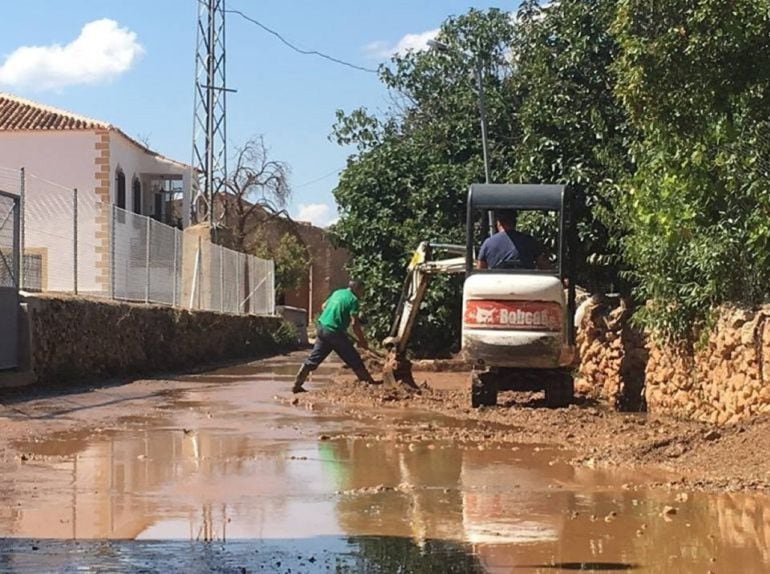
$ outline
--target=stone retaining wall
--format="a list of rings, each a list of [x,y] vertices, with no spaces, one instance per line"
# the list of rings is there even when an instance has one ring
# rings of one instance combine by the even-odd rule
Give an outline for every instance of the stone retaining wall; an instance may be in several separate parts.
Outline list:
[[[187,369],[200,365],[228,359],[262,356],[288,350],[297,339],[292,327],[277,317],[231,315],[158,306],[140,305],[65,296],[26,296],[28,362],[35,384],[57,384],[69,381]]]
[[[578,355],[580,359],[576,379],[576,392],[581,395],[608,402],[617,410],[632,411],[643,410],[644,371],[648,355],[643,334],[630,325],[632,310],[623,299],[594,296],[584,304],[577,336]]]
[[[575,382],[578,394],[607,401],[619,410],[646,410],[653,413],[697,420],[717,425],[731,424],[770,411],[770,306],[754,311],[727,307],[718,310],[716,322],[706,340],[693,344],[659,343],[641,333],[630,324],[631,310],[623,301],[594,297],[584,310],[577,339],[580,361]]]
[[[752,311],[730,308],[722,308],[707,340],[693,346],[649,343],[650,357],[646,371],[646,399],[650,411],[698,420],[718,425],[733,423],[770,411],[770,307]]]

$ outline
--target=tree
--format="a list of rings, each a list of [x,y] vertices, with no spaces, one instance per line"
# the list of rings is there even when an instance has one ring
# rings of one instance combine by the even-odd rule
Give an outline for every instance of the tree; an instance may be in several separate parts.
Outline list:
[[[651,301],[639,316],[644,323],[662,336],[688,336],[713,306],[729,301],[753,305],[770,298],[770,160],[770,5],[767,0],[669,0],[662,2],[621,0],[614,29],[621,49],[617,65],[617,92],[626,107],[633,127],[644,135],[631,146],[638,168],[625,184],[623,212],[628,232],[624,242],[626,257],[632,265],[640,299]]]
[[[243,146],[237,148],[234,160],[234,168],[225,183],[227,195],[223,200],[225,219],[232,230],[235,247],[241,251],[245,250],[247,237],[253,226],[256,218],[264,212],[274,215],[282,214],[288,216],[285,210],[286,204],[291,192],[288,180],[290,168],[285,162],[269,159],[269,151],[265,144],[263,136],[250,138]]]
[[[427,51],[394,56],[389,67],[381,67],[380,78],[391,92],[394,104],[384,117],[377,117],[360,108],[347,115],[339,111],[333,135],[341,145],[355,144],[357,151],[349,160],[334,193],[342,216],[334,231],[351,253],[350,273],[365,280],[367,287],[366,311],[376,337],[382,337],[387,332],[411,252],[424,239],[446,242],[462,242],[464,237],[464,202],[469,184],[484,180],[477,100],[473,79],[474,62],[460,53],[466,49],[482,58],[490,140],[490,161],[493,178],[498,180],[509,168],[518,138],[515,121],[516,103],[505,88],[510,82],[511,68],[508,49],[513,39],[513,24],[507,13],[495,9],[485,12],[471,10],[468,14],[445,21],[437,38],[459,50],[450,54]],[[415,345],[425,352],[447,351],[459,342],[460,297],[459,282],[446,277],[436,279],[425,302],[426,313],[421,317],[414,334]]]
[[[635,135],[629,125],[625,109],[614,93],[613,63],[618,56],[619,48],[611,30],[616,14],[617,0],[566,0],[543,7],[536,0],[526,0],[518,11],[515,41],[512,50],[516,65],[511,97],[520,100],[518,115],[522,136],[509,177],[513,181],[567,184],[574,193],[579,240],[578,263],[578,283],[599,292],[620,284],[621,246],[617,238],[622,235],[622,223],[616,215],[621,183],[634,168],[627,150]]]
[[[286,293],[299,287],[302,281],[307,275],[310,263],[310,256],[306,247],[295,235],[289,232],[284,232],[277,243],[272,245],[261,236],[263,241],[255,242],[254,253],[259,257],[273,260],[275,264],[275,289],[276,297],[279,301]]]

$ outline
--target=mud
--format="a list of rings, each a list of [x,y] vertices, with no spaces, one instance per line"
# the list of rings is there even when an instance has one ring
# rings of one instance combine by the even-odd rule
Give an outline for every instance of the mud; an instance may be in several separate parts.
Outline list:
[[[300,404],[333,412],[348,412],[375,408],[425,410],[466,422],[497,425],[495,431],[485,427],[480,432],[469,426],[457,429],[445,428],[442,438],[447,440],[478,441],[492,445],[500,443],[542,443],[556,445],[572,453],[571,463],[585,466],[626,467],[637,468],[653,466],[667,472],[668,479],[655,485],[687,489],[770,492],[770,460],[765,454],[770,446],[770,417],[760,417],[750,422],[719,429],[707,424],[639,413],[619,413],[596,401],[578,397],[575,404],[563,409],[547,409],[542,393],[500,392],[498,406],[471,410],[469,375],[463,372],[415,372],[415,378],[420,388],[418,393],[401,386],[386,385],[373,387],[357,383],[344,369],[334,378],[334,383],[301,397]],[[405,429],[408,438],[419,439],[426,433]]]
[[[705,438],[702,428],[606,412],[590,403],[554,412],[541,407],[538,395],[502,395],[508,407],[470,411],[463,373],[417,373],[418,381],[433,385],[419,393],[360,385],[336,376],[336,365],[315,373],[308,394],[296,397],[287,392],[298,361],[296,356],[177,378],[101,387],[61,396],[5,398],[0,416],[0,570],[4,572],[553,572],[563,571],[708,572],[764,572],[770,570],[770,499],[760,492],[697,491],[696,486],[717,486],[715,480],[691,478],[659,453],[683,444],[687,448],[675,458],[707,461],[715,447],[734,450],[735,461],[741,457],[740,440],[756,438],[748,428]]]

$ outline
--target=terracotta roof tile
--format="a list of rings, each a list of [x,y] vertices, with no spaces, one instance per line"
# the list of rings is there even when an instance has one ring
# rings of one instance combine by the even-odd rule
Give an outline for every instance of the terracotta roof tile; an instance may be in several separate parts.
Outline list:
[[[41,104],[5,93],[0,92],[0,131],[53,130],[77,130],[110,129],[110,124]]]
[[[191,168],[187,164],[170,159],[150,149],[111,124],[42,104],[0,91],[0,132],[25,131],[65,131],[88,130],[107,130],[118,133],[143,151],[162,161],[168,162],[184,168]]]

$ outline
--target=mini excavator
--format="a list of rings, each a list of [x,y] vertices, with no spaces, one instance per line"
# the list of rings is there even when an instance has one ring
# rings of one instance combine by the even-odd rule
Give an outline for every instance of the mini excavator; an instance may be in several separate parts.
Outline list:
[[[410,260],[401,296],[397,306],[389,335],[383,342],[388,352],[384,373],[385,381],[397,381],[416,388],[407,354],[408,345],[431,279],[437,274],[464,274],[462,322],[461,357],[472,365],[470,381],[472,407],[496,405],[499,390],[544,391],[547,404],[552,407],[565,407],[573,401],[574,387],[571,371],[575,358],[575,326],[576,300],[574,276],[575,239],[572,200],[568,189],[561,185],[497,184],[475,184],[470,187],[467,200],[466,246],[421,242]],[[510,267],[502,269],[476,269],[476,248],[486,231],[490,214],[496,210],[536,211],[555,215],[558,228],[551,268],[546,270]],[[454,257],[434,259],[438,251]]]

